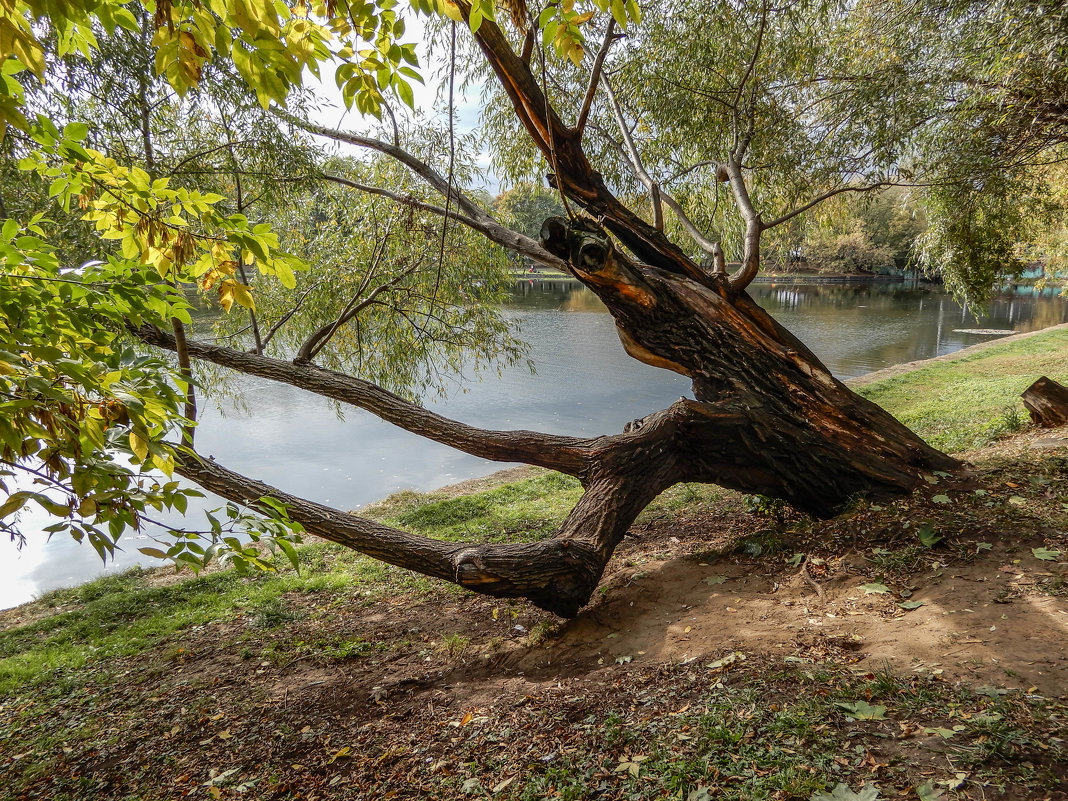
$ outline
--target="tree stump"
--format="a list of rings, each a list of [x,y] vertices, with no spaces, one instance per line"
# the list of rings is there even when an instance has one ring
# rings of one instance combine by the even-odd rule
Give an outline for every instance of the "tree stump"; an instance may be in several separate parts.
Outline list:
[[[1021,396],[1033,422],[1039,427],[1051,428],[1068,425],[1068,388],[1044,376],[1035,381]]]

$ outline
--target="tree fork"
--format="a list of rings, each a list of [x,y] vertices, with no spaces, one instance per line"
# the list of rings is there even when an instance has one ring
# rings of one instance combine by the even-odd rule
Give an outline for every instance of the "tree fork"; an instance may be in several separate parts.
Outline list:
[[[812,352],[741,291],[730,287],[725,276],[709,275],[702,282],[626,258],[594,221],[552,218],[541,229],[545,248],[570,262],[577,277],[602,299],[615,319],[619,336],[628,353],[641,361],[690,377],[696,400],[687,402],[687,414],[680,424],[688,433],[677,440],[682,481],[701,481],[784,499],[803,511],[822,517],[834,514],[855,496],[882,497],[905,494],[922,484],[925,472],[954,469],[960,463],[930,446],[884,410],[854,393],[834,377]]]

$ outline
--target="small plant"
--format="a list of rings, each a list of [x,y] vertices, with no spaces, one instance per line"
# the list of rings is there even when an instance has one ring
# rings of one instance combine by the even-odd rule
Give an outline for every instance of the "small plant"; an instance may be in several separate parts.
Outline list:
[[[915,570],[924,557],[925,548],[917,544],[891,550],[884,548],[874,548],[871,552],[871,556],[867,557],[878,573],[882,575],[893,576],[905,575]]]
[[[1068,580],[1063,576],[1058,575],[1047,579],[1037,585],[1038,590],[1047,595],[1061,597],[1068,596]]]
[[[276,628],[300,619],[303,615],[298,611],[290,609],[282,598],[269,598],[257,607],[251,621],[251,625],[257,628]]]
[[[454,633],[443,636],[439,645],[439,650],[444,652],[451,659],[458,659],[470,645],[470,638],[458,633]]]
[[[546,620],[538,623],[531,628],[529,636],[528,642],[531,647],[535,647],[557,635],[561,630],[559,625],[553,621]]]
[[[771,519],[779,523],[784,523],[790,507],[785,501],[761,495],[743,495],[743,502],[745,510],[751,514]]]
[[[345,640],[324,649],[324,655],[337,659],[348,659],[360,657],[372,650],[372,643],[362,639],[358,638],[353,640]]]
[[[738,542],[734,548],[734,552],[753,557],[758,557],[765,554],[776,553],[784,549],[778,532],[770,528],[758,531]]]

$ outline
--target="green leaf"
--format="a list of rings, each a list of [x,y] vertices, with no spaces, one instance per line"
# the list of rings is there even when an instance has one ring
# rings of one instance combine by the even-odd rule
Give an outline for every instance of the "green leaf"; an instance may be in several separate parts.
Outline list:
[[[829,793],[821,791],[811,796],[809,801],[879,801],[880,797],[878,788],[874,785],[864,784],[858,792],[853,792],[847,784],[840,783]]]
[[[168,554],[165,552],[159,549],[151,547],[143,547],[138,549],[140,553],[150,557],[163,560],[168,558]]]
[[[22,508],[32,494],[24,491],[12,494],[0,507],[0,519],[10,515]]]
[[[291,543],[284,538],[280,538],[275,541],[276,543],[286,556],[293,568],[299,572],[300,563],[299,562],[299,556]]]
[[[1056,561],[1063,555],[1062,551],[1054,549],[1048,549],[1044,547],[1039,547],[1037,548],[1032,548],[1032,553],[1035,558],[1045,561]]]
[[[916,793],[921,801],[943,801],[946,797],[943,792],[935,787],[933,779],[930,779],[915,788]]]
[[[88,124],[77,122],[72,122],[65,125],[63,131],[63,138],[75,141],[83,141],[88,134],[89,128]]]
[[[925,727],[923,730],[925,734],[932,735],[936,734],[944,739],[948,739],[954,736],[958,733],[952,729],[950,729],[939,727]]]
[[[939,504],[946,504],[950,503],[950,499],[948,495],[943,494],[939,494],[932,497],[932,502]]]
[[[922,544],[926,547],[931,548],[943,539],[935,530],[929,522],[924,522],[917,530],[917,536]]]
[[[397,93],[401,100],[410,108],[414,110],[414,94],[411,86],[397,75],[394,75],[392,80]]]
[[[879,705],[871,705],[862,700],[854,702],[836,702],[836,706],[843,710],[849,715],[859,720],[885,720],[885,715],[886,707]]]
[[[919,608],[923,606],[925,602],[921,601],[905,601],[897,604],[898,607],[905,610],[913,610]]]
[[[872,582],[866,584],[860,585],[859,589],[863,589],[866,594],[885,594],[889,592],[888,586],[880,582]]]

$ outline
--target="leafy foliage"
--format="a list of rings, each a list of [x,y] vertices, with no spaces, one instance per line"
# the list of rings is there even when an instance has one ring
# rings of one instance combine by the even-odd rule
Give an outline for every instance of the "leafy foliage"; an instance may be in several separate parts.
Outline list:
[[[134,461],[171,474],[174,454],[159,443],[171,423],[181,417],[177,375],[159,358],[140,356],[121,343],[123,325],[158,320],[168,314],[187,316],[184,300],[145,270],[114,263],[87,267],[77,279],[63,270],[43,236],[39,218],[23,228],[10,218],[4,223],[0,244],[4,270],[0,293],[0,486],[8,498],[0,507],[0,525],[14,537],[22,537],[14,523],[21,508],[31,501],[59,519],[49,531],[69,530],[76,539],[87,538],[101,554],[109,553],[125,525],[138,526],[142,514],[164,506],[183,509],[190,490],[179,490],[176,481],[161,485],[139,475],[116,459],[116,450],[131,454]]]

